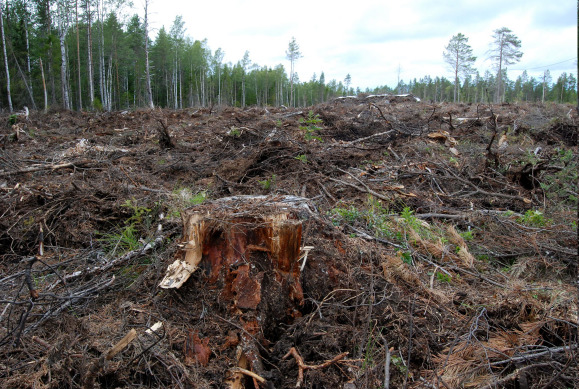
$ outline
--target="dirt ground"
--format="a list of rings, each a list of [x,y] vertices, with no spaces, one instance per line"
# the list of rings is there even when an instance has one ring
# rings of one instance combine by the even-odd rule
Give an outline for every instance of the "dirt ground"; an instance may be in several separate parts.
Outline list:
[[[308,109],[262,108],[204,108],[175,111],[155,109],[106,113],[52,112],[0,117],[0,388],[129,388],[142,387],[183,388],[434,388],[578,388],[577,209],[578,118],[574,107],[554,104],[502,105],[430,104],[408,96],[381,95],[340,98]],[[182,218],[189,212],[205,212],[212,221],[212,240],[228,243],[224,236],[243,225],[248,236],[256,231],[246,217],[261,218],[267,212],[285,211],[299,228],[300,253],[285,276],[272,266],[270,249],[255,244],[250,258],[229,250],[217,272],[206,244],[200,266],[180,288],[160,288],[168,266],[187,252]],[[301,206],[283,204],[294,198]]]

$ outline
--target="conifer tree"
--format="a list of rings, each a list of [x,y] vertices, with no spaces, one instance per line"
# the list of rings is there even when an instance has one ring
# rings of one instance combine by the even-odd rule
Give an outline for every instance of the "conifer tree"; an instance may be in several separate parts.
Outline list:
[[[472,49],[468,42],[468,38],[461,33],[459,33],[450,39],[449,43],[443,53],[443,57],[445,61],[451,68],[454,74],[454,102],[458,102],[458,89],[460,84],[460,80],[459,76],[466,76],[474,72],[472,65],[477,57],[472,55]]]
[[[290,59],[290,101],[289,103],[291,107],[293,105],[294,85],[295,72],[294,71],[295,62],[302,57],[299,46],[296,41],[295,37],[293,37],[289,44],[286,52],[286,56],[289,61]]]
[[[520,50],[521,42],[515,34],[513,34],[511,30],[506,27],[499,28],[501,29],[494,30],[492,47],[489,53],[489,59],[495,62],[496,67],[498,68],[497,77],[498,81],[495,96],[495,102],[500,103],[504,95],[504,90],[502,89],[503,65],[507,66],[519,62],[523,54]]]

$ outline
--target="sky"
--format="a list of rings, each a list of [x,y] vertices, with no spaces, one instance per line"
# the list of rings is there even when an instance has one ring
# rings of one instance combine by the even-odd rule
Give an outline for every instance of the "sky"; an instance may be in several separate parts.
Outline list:
[[[285,53],[292,38],[296,39],[303,57],[296,62],[295,69],[301,81],[308,81],[324,72],[326,82],[332,80],[343,81],[347,74],[351,74],[352,86],[363,90],[385,85],[396,87],[399,78],[407,82],[415,78],[442,76],[453,79],[452,71],[444,62],[442,54],[452,36],[461,33],[467,37],[477,59],[475,66],[482,76],[487,69],[494,72],[493,64],[486,58],[491,47],[493,30],[506,26],[521,40],[523,56],[520,62],[508,67],[508,78],[514,80],[526,69],[532,77],[541,78],[545,69],[549,69],[554,83],[562,72],[577,74],[577,4],[575,0],[395,0],[362,0],[358,1],[296,0],[285,2],[254,0],[187,1],[179,0],[150,0],[149,8],[151,31],[153,40],[162,26],[169,30],[177,15],[181,15],[185,23],[186,35],[195,40],[207,39],[207,44],[213,52],[220,47],[225,52],[224,63],[238,63],[247,50],[253,65],[273,67],[282,64],[289,71],[289,63]],[[143,16],[144,0],[135,0],[134,11]]]

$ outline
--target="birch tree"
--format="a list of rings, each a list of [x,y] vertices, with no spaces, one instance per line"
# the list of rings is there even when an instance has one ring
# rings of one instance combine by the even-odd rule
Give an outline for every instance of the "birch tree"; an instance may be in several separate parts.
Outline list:
[[[477,57],[472,55],[472,49],[468,42],[468,38],[461,33],[459,33],[451,38],[443,53],[444,61],[450,66],[453,71],[454,77],[454,103],[459,100],[458,92],[460,83],[460,76],[467,76],[475,71],[472,67]]]
[[[144,30],[144,37],[145,43],[144,41],[145,51],[145,66],[146,88],[147,102],[150,109],[154,108],[151,85],[150,69],[149,56],[149,39],[148,34],[149,30],[148,23],[148,10],[149,0],[145,0]]]
[[[88,56],[87,69],[87,74],[89,90],[89,95],[90,107],[94,109],[94,83],[93,68],[92,45],[92,21],[91,0],[86,0],[85,4],[87,19],[87,52]]]
[[[58,33],[60,45],[61,59],[61,86],[63,105],[65,109],[71,109],[69,94],[68,71],[68,58],[65,40],[69,24],[69,5],[67,0],[59,0],[57,4],[57,13]]]
[[[75,7],[76,29],[76,33],[77,55],[77,64],[78,84],[78,88],[79,110],[82,110],[83,105],[82,102],[82,82],[81,71],[80,48],[79,24],[78,11],[78,0],[75,0]]]
[[[246,77],[247,69],[251,62],[249,58],[249,52],[245,51],[243,58],[241,61],[242,73],[242,107],[245,107],[246,103]]]
[[[3,19],[4,10],[4,6],[3,1],[0,0],[0,27],[2,42],[3,51],[5,68],[6,74],[6,80],[7,96],[9,107],[9,111],[13,113],[13,108],[11,96],[11,91],[10,76],[7,55],[6,42]]]
[[[221,65],[225,54],[221,48],[218,48],[215,52],[213,56],[213,60],[212,60],[214,68],[214,74],[216,73],[217,74],[218,82],[218,94],[217,98],[218,102],[218,105],[221,105],[221,97],[222,99],[221,92]]]
[[[521,46],[521,42],[515,34],[513,34],[511,30],[505,27],[499,28],[501,29],[494,30],[492,47],[489,52],[489,59],[493,61],[498,69],[497,76],[497,88],[495,96],[495,102],[500,103],[504,95],[504,90],[502,90],[503,66],[507,66],[513,64],[518,63],[523,55],[523,53],[519,50]]]

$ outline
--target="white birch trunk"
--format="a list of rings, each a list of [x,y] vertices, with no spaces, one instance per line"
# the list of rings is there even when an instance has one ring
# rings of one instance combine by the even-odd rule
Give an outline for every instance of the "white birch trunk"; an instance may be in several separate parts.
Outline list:
[[[80,48],[79,31],[78,12],[78,0],[75,0],[75,6],[76,26],[76,30],[77,52],[77,62],[78,70],[77,68],[78,78],[78,93],[79,105],[77,109],[82,110],[83,106],[82,101],[82,82],[81,71]]]
[[[68,70],[67,52],[65,43],[66,31],[67,28],[66,11],[65,9],[59,8],[58,16],[59,18],[59,37],[61,57],[61,88],[62,92],[63,104],[65,109],[71,109],[69,96],[68,83]]]
[[[3,19],[3,11],[4,7],[3,2],[0,1],[0,26],[2,41],[4,60],[6,75],[6,81],[7,95],[9,107],[9,111],[13,113],[13,108],[11,96],[10,76],[8,63],[7,59],[6,42],[4,30]]]
[[[93,69],[92,46],[92,34],[91,17],[90,4],[90,0],[87,0],[86,2],[88,30],[88,62],[88,75],[89,89],[90,107],[94,109],[94,90]]]
[[[150,75],[149,53],[148,40],[148,8],[149,0],[145,0],[144,32],[145,32],[145,52],[146,82],[146,87],[147,101],[150,109],[154,109],[154,105],[152,97],[152,93]]]

